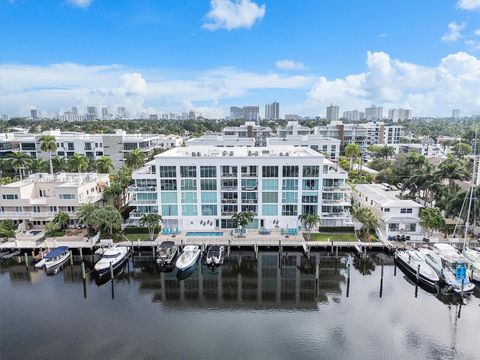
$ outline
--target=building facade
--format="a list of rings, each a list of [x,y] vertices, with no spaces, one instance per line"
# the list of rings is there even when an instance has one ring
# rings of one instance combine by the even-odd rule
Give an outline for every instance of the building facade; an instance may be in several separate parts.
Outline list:
[[[42,173],[37,173],[23,180],[0,186],[0,220],[11,220],[27,229],[39,229],[44,227],[46,223],[52,221],[58,212],[67,213],[71,219],[70,224],[74,224],[76,220],[76,211],[80,205],[87,203],[96,203],[102,199],[104,188],[109,185],[109,174],[81,173],[62,173],[54,175]]]
[[[265,105],[265,119],[268,120],[277,120],[280,118],[279,107],[279,103],[277,102],[273,102],[273,103]]]
[[[329,121],[335,121],[339,120],[339,106],[337,105],[331,105],[326,108],[326,120]]]
[[[197,146],[199,147],[176,148],[156,156],[154,160],[133,174],[135,185],[130,188],[134,199],[129,203],[136,208],[130,215],[130,221],[137,221],[145,213],[158,213],[162,215],[164,226],[185,229],[230,229],[236,227],[231,218],[233,214],[242,211],[251,211],[254,215],[254,220],[248,227],[253,228],[265,227],[270,229],[300,226],[298,216],[303,213],[319,214],[323,226],[344,226],[349,220],[347,209],[349,203],[345,193],[347,174],[319,153],[309,148],[286,146],[275,146],[256,148],[237,147],[223,150],[212,146]]]
[[[256,146],[265,146],[266,142],[266,138],[272,136],[272,129],[268,127],[265,127],[258,125],[253,121],[246,121],[244,125],[239,126],[235,127],[225,127],[222,131],[222,136],[232,136],[240,138],[251,138],[255,139]]]
[[[391,109],[389,110],[388,119],[389,120],[393,122],[408,120],[412,119],[412,110],[408,109],[404,109],[400,108],[401,109]]]
[[[382,120],[383,114],[383,107],[378,107],[374,105],[373,105],[370,107],[365,109],[365,117],[367,121],[378,121]]]
[[[323,154],[327,157],[331,159],[339,159],[340,153],[341,141],[337,139],[329,138],[318,135],[309,134],[307,135],[288,135],[285,137],[271,137],[267,139],[267,146],[276,146],[285,145],[297,147],[308,147],[319,152]]]

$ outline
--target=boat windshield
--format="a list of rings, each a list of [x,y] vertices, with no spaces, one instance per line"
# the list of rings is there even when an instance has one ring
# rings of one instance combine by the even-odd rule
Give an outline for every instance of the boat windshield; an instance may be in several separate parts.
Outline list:
[[[102,257],[105,258],[115,258],[119,256],[121,254],[119,253],[116,253],[112,254],[106,254]]]

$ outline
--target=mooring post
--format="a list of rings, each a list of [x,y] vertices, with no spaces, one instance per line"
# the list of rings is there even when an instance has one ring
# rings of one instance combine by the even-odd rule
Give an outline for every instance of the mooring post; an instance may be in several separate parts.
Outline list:
[[[113,282],[114,276],[113,265],[111,261],[110,264],[110,273],[112,282]]]
[[[184,240],[182,238],[180,246],[180,250],[184,251],[183,250],[184,244]]]
[[[79,247],[79,251],[81,260],[83,263],[83,252],[82,247]]]
[[[231,240],[229,237],[228,242],[227,253],[227,257],[230,258],[231,244]]]
[[[24,259],[25,265],[27,269],[27,271],[29,266],[28,259],[28,255],[25,251],[24,255]]]
[[[155,258],[155,246],[152,246],[152,257]]]
[[[416,279],[415,294],[415,298],[419,297],[418,296],[418,287],[420,272],[420,263],[417,267],[416,275]]]
[[[81,268],[82,278],[85,282],[86,279],[86,276],[85,265],[83,261],[81,263]]]
[[[73,266],[73,254],[71,250],[69,251],[70,255],[70,264],[72,268]]]
[[[331,252],[333,255],[334,249],[333,240],[330,240],[331,246]]]
[[[346,297],[349,297],[350,280],[350,264],[351,263],[347,264],[347,288]]]
[[[367,248],[365,245],[363,249],[364,251],[364,258],[368,257],[367,256]]]
[[[84,297],[86,300],[87,296],[87,290],[86,281],[84,278],[83,283],[83,289]]]
[[[461,288],[461,298],[463,304],[464,294],[464,280],[462,277]]]
[[[282,249],[281,240],[279,240],[279,252],[280,256],[282,253]]]
[[[339,252],[338,246],[336,246],[336,258],[338,258],[338,250]]]
[[[141,253],[140,238],[139,240],[138,238],[137,243],[139,254],[140,258],[142,256]]]
[[[381,272],[380,289],[380,298],[382,297],[383,293],[383,287],[384,271],[384,265],[382,261],[381,268]]]

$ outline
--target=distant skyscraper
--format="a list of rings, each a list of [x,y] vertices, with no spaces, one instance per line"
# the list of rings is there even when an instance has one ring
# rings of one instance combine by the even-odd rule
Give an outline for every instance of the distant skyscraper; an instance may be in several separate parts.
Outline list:
[[[87,106],[87,110],[86,119],[89,120],[96,120],[98,118],[97,113],[97,108],[94,106]]]
[[[452,112],[452,118],[456,119],[459,118],[460,118],[461,112],[461,110],[459,109],[453,109]]]
[[[120,119],[128,119],[129,115],[127,110],[126,107],[120,106],[118,107],[117,108],[117,117]]]
[[[190,111],[189,111],[188,115],[188,119],[190,120],[194,120],[196,119],[196,115],[194,111],[192,110]]]
[[[243,118],[248,121],[258,121],[259,119],[259,106],[244,106],[243,109]]]
[[[412,111],[409,109],[405,109],[399,108],[401,109],[390,109],[389,112],[388,119],[394,122],[396,122],[406,120],[410,120],[412,117]]]
[[[367,121],[374,121],[381,120],[383,115],[383,108],[381,107],[377,107],[374,105],[373,104],[370,108],[366,108],[365,111],[365,117]]]
[[[157,114],[150,114],[149,116],[149,120],[159,120],[159,115]]]
[[[361,120],[360,114],[364,114],[357,110],[353,110],[351,111],[347,111],[343,112],[343,119],[349,121],[357,121]]]
[[[277,102],[273,102],[273,103],[265,105],[265,119],[270,120],[277,120],[280,118],[279,111],[279,103]]]
[[[71,114],[77,116],[78,114],[78,107],[74,106],[71,108]]]
[[[5,113],[3,114],[2,115],[2,120],[6,121],[10,119],[10,118],[9,114]]]
[[[233,106],[231,107],[230,108],[230,118],[233,119],[243,119],[244,114],[243,112],[243,108]]]
[[[30,115],[31,119],[36,120],[40,119],[40,115],[38,110],[36,109],[31,109],[30,111]]]
[[[107,119],[109,117],[108,108],[109,107],[102,107],[101,112],[102,110],[102,119]]]
[[[333,104],[329,106],[328,106],[326,110],[326,120],[331,122],[332,121],[337,121],[339,118],[339,106],[337,105],[333,105]]]

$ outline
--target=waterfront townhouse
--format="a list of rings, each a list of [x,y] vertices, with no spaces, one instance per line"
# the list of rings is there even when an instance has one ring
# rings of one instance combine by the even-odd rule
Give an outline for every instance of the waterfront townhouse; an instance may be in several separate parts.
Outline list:
[[[42,173],[37,173],[23,180],[0,186],[0,220],[11,220],[18,224],[22,224],[25,229],[41,229],[47,222],[52,221],[57,212],[63,212],[69,215],[71,224],[76,223],[76,210],[81,204],[99,202],[102,198],[104,188],[109,185],[109,176],[105,174],[85,173],[61,173],[53,175]]]
[[[393,236],[401,235],[410,236],[411,238],[418,237],[422,234],[422,229],[420,225],[419,213],[422,206],[418,203],[412,200],[404,200],[400,199],[400,191],[394,189],[390,186],[381,184],[358,184],[352,191],[352,205],[370,208],[379,220],[379,229],[382,235],[386,238]]]
[[[48,159],[48,154],[41,151],[41,142],[40,140],[43,135],[50,135],[55,138],[57,146],[56,156],[68,158],[72,156],[76,153],[83,155],[95,160],[102,156],[106,156],[111,157],[114,167],[119,167],[123,165],[126,155],[135,149],[140,149],[147,156],[152,155],[155,151],[169,149],[176,146],[180,146],[183,142],[182,138],[172,135],[128,134],[123,130],[117,129],[114,134],[88,134],[77,132],[63,132],[58,130],[46,131],[38,134],[24,133],[8,133],[0,134],[0,157],[6,157],[12,152],[17,151],[26,153],[33,157],[39,157],[44,159]]]
[[[251,211],[255,217],[249,228],[293,228],[300,225],[298,216],[303,213],[319,214],[322,226],[343,226],[350,223],[347,209],[349,203],[345,194],[347,174],[321,154],[307,147],[277,146],[249,148],[245,147],[236,147],[224,149],[213,146],[191,146],[175,148],[158,155],[144,167],[133,173],[134,184],[129,190],[133,194],[130,205],[136,208],[130,213],[130,221],[137,222],[144,213],[158,213],[162,215],[164,226],[183,229],[197,229],[234,228],[235,225],[231,219],[232,215],[241,211]]]

